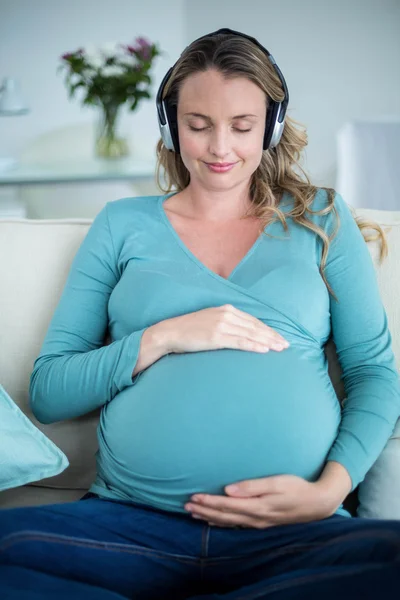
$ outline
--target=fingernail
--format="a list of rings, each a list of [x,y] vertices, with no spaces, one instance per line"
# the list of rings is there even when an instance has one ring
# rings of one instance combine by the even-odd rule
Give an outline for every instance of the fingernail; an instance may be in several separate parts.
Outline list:
[[[239,491],[239,487],[236,485],[231,485],[226,488],[228,492],[232,492],[234,493],[238,491]]]

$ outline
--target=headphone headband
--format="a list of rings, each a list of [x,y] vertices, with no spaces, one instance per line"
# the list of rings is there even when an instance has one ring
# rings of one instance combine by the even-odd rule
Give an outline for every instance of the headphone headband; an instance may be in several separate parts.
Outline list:
[[[202,39],[211,37],[220,34],[229,34],[241,36],[249,40],[259,47],[266,55],[276,72],[281,82],[284,93],[284,98],[282,102],[278,102],[269,98],[269,106],[267,112],[265,129],[263,143],[263,150],[267,150],[276,146],[280,141],[284,126],[284,122],[289,100],[289,95],[286,83],[282,73],[271,53],[254,38],[246,34],[227,28],[221,28],[221,29],[199,37],[183,50],[182,55],[189,46]],[[156,97],[156,103],[158,120],[160,131],[165,147],[170,150],[179,153],[179,141],[176,110],[168,104],[168,97],[163,99],[163,92],[166,84],[177,62],[167,72],[160,85]]]

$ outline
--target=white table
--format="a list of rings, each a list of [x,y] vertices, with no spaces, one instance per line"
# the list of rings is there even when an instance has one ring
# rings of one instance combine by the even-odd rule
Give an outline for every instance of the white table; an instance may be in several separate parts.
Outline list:
[[[147,160],[139,161],[132,158],[126,158],[119,160],[101,160],[91,159],[73,162],[69,161],[55,161],[51,163],[20,163],[15,166],[0,172],[0,185],[4,190],[7,186],[13,194],[0,196],[0,217],[26,217],[26,206],[24,189],[29,189],[33,186],[41,186],[83,184],[106,182],[129,182],[133,184],[138,184],[143,181],[148,184],[155,182],[156,161]],[[58,200],[54,194],[54,203]]]
[[[89,160],[76,162],[58,161],[42,164],[20,164],[5,171],[0,171],[0,185],[27,185],[53,183],[62,183],[117,180],[131,180],[146,177],[154,177],[155,169],[155,161],[139,161],[127,158],[122,160],[113,161]]]
[[[342,127],[337,136],[337,163],[338,167],[336,189],[343,197],[347,203],[357,208],[366,208],[386,210],[400,210],[400,116],[398,117],[376,120],[359,120],[347,123]]]

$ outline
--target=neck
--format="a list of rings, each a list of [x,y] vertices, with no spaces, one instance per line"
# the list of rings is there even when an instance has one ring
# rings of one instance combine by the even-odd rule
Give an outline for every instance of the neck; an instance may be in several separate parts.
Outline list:
[[[204,221],[225,222],[231,220],[237,220],[243,217],[248,210],[251,204],[248,187],[238,191],[237,189],[225,190],[208,190],[192,184],[191,184],[181,193],[187,213],[187,216]]]

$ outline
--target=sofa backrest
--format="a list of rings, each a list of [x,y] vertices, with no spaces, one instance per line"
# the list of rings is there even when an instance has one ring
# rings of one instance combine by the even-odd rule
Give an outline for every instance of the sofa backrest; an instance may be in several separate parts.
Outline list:
[[[68,457],[71,466],[52,480],[42,480],[34,485],[73,489],[88,489],[95,478],[95,454],[98,448],[96,431],[99,419],[100,409],[77,419],[46,425],[38,422],[29,409],[28,400],[29,380],[34,361],[38,355],[49,323],[62,291],[72,260],[90,225],[91,220],[0,220],[0,382],[24,412]],[[379,246],[375,241],[368,244],[376,269],[379,288],[387,313],[398,367],[400,367],[400,266],[400,212],[393,212],[357,209],[356,214],[377,222],[386,230],[390,256],[379,266]],[[339,398],[343,399],[344,395],[341,380],[341,373],[333,343],[329,342],[326,348],[329,364],[329,373]]]
[[[29,409],[28,396],[29,381],[34,361],[38,355],[53,313],[60,297],[72,261],[91,224],[91,220],[0,220],[0,381],[9,394],[24,412],[68,457],[71,466],[55,478],[39,480],[35,485],[77,489],[88,489],[95,476],[95,453],[97,449],[96,429],[100,411],[72,420],[46,425],[39,423]]]

